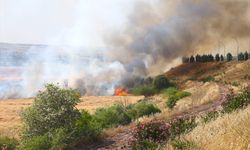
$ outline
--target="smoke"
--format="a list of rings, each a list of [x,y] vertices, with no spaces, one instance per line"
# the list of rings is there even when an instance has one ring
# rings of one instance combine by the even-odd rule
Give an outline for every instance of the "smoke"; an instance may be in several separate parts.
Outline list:
[[[154,0],[149,2],[143,1],[136,3],[133,10],[129,16],[125,27],[117,31],[109,32],[104,33],[105,50],[93,51],[88,50],[88,55],[85,54],[86,49],[78,47],[52,46],[45,47],[39,53],[34,54],[36,47],[31,48],[25,54],[28,58],[22,67],[20,75],[22,80],[13,85],[1,84],[0,89],[6,89],[1,91],[0,97],[6,98],[15,97],[23,97],[34,96],[38,90],[42,88],[44,84],[49,82],[58,83],[63,86],[67,86],[77,88],[82,95],[109,95],[113,94],[114,88],[119,85],[130,87],[140,83],[144,77],[152,76],[164,72],[174,65],[178,64],[181,57],[198,53],[218,52],[217,44],[223,44],[228,51],[235,51],[235,39],[239,42],[242,50],[247,50],[250,36],[250,19],[249,2],[245,1],[219,0]],[[80,42],[80,39],[75,40]]]
[[[223,41],[223,45],[227,45],[234,41],[236,38],[240,41],[248,40],[250,35],[249,2],[245,1],[213,0],[182,0],[168,1],[160,0],[153,4],[145,3],[139,3],[134,9],[134,11],[130,17],[129,23],[127,27],[123,32],[115,33],[106,39],[112,50],[108,52],[114,60],[120,60],[124,65],[127,71],[132,74],[146,76],[151,74],[155,74],[166,71],[171,63],[180,57],[193,54],[194,52],[204,53],[213,51],[217,45],[218,41]]]

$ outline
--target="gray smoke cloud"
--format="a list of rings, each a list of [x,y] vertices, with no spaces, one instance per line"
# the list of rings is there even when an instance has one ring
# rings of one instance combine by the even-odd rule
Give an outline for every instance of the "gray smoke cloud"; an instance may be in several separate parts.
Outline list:
[[[44,84],[49,82],[58,83],[62,85],[77,88],[82,95],[109,95],[113,94],[114,88],[118,86],[123,86],[130,87],[140,82],[145,77],[165,72],[170,67],[179,63],[180,57],[198,53],[202,53],[213,52],[219,41],[223,41],[223,45],[231,52],[235,49],[235,38],[239,41],[242,50],[247,50],[250,36],[250,5],[248,1],[218,0],[156,0],[152,2],[138,2],[134,7],[134,11],[130,14],[128,22],[124,30],[106,34],[104,38],[107,50],[99,52],[93,51],[89,53],[87,57],[83,53],[83,49],[70,47],[55,47],[51,46],[45,47],[38,54],[34,54],[36,47],[30,48],[25,54],[27,57],[26,63],[22,65],[20,73],[21,79],[16,83],[4,83],[0,85],[1,92],[0,98],[23,97],[34,96],[35,93],[42,88]]]
[[[230,44],[236,38],[240,41],[249,40],[250,36],[250,18],[249,20],[250,10],[249,1],[216,0],[183,0],[167,1],[161,0],[153,4],[145,3],[139,3],[134,9],[134,11],[130,17],[129,23],[126,29],[122,32],[107,37],[107,41],[111,47],[110,55],[115,60],[119,60],[124,64],[126,69],[129,73],[141,75],[157,74],[157,73],[166,71],[168,65],[177,58],[191,54],[198,50],[201,53],[211,52],[219,41],[224,41],[225,45]],[[247,46],[246,45],[242,47],[246,50]]]

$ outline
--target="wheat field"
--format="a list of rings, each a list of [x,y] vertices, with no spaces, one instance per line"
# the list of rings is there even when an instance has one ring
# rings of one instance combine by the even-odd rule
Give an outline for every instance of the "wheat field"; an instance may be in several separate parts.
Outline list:
[[[28,107],[32,104],[33,99],[11,99],[9,100],[0,100],[0,134],[1,136],[5,136],[19,138],[20,133],[22,126],[22,124],[20,116],[20,112],[24,109]],[[116,96],[86,96],[81,98],[81,102],[76,107],[80,110],[84,109],[90,112],[91,113],[95,112],[96,109],[102,107],[106,107],[111,105],[115,103],[121,103],[125,105],[133,103],[135,103],[139,100],[145,98],[142,96],[126,96],[122,97]]]

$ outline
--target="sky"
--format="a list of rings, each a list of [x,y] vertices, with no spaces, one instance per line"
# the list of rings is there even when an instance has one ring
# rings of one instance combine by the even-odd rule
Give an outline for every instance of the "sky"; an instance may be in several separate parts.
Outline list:
[[[0,42],[36,44],[62,45],[75,46],[82,46],[88,48],[96,48],[104,46],[103,37],[107,33],[112,30],[120,30],[125,26],[129,13],[132,10],[135,0],[0,0]]]

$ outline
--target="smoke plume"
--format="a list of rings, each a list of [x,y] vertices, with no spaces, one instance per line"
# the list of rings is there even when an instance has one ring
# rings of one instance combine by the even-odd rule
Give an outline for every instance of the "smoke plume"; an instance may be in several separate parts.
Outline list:
[[[29,58],[21,72],[22,79],[17,90],[13,87],[6,91],[0,93],[0,97],[6,98],[13,97],[13,93],[17,93],[21,97],[33,96],[46,83],[50,82],[59,83],[62,85],[77,88],[82,95],[108,95],[112,94],[116,86],[132,86],[143,78],[165,72],[169,68],[174,65],[178,64],[181,57],[191,55],[197,53],[214,53],[219,52],[223,54],[219,45],[224,45],[224,49],[230,52],[234,52],[236,47],[235,41],[239,41],[240,47],[244,51],[248,49],[248,43],[250,36],[250,2],[247,1],[225,0],[154,0],[149,2],[141,1],[137,3],[128,18],[126,26],[123,30],[106,33],[104,37],[106,50],[99,52],[91,52],[87,59],[82,53],[83,49],[79,48],[65,47],[47,47],[40,53]],[[25,55],[31,56],[32,52],[31,48]],[[0,86],[3,90],[4,87]]]

